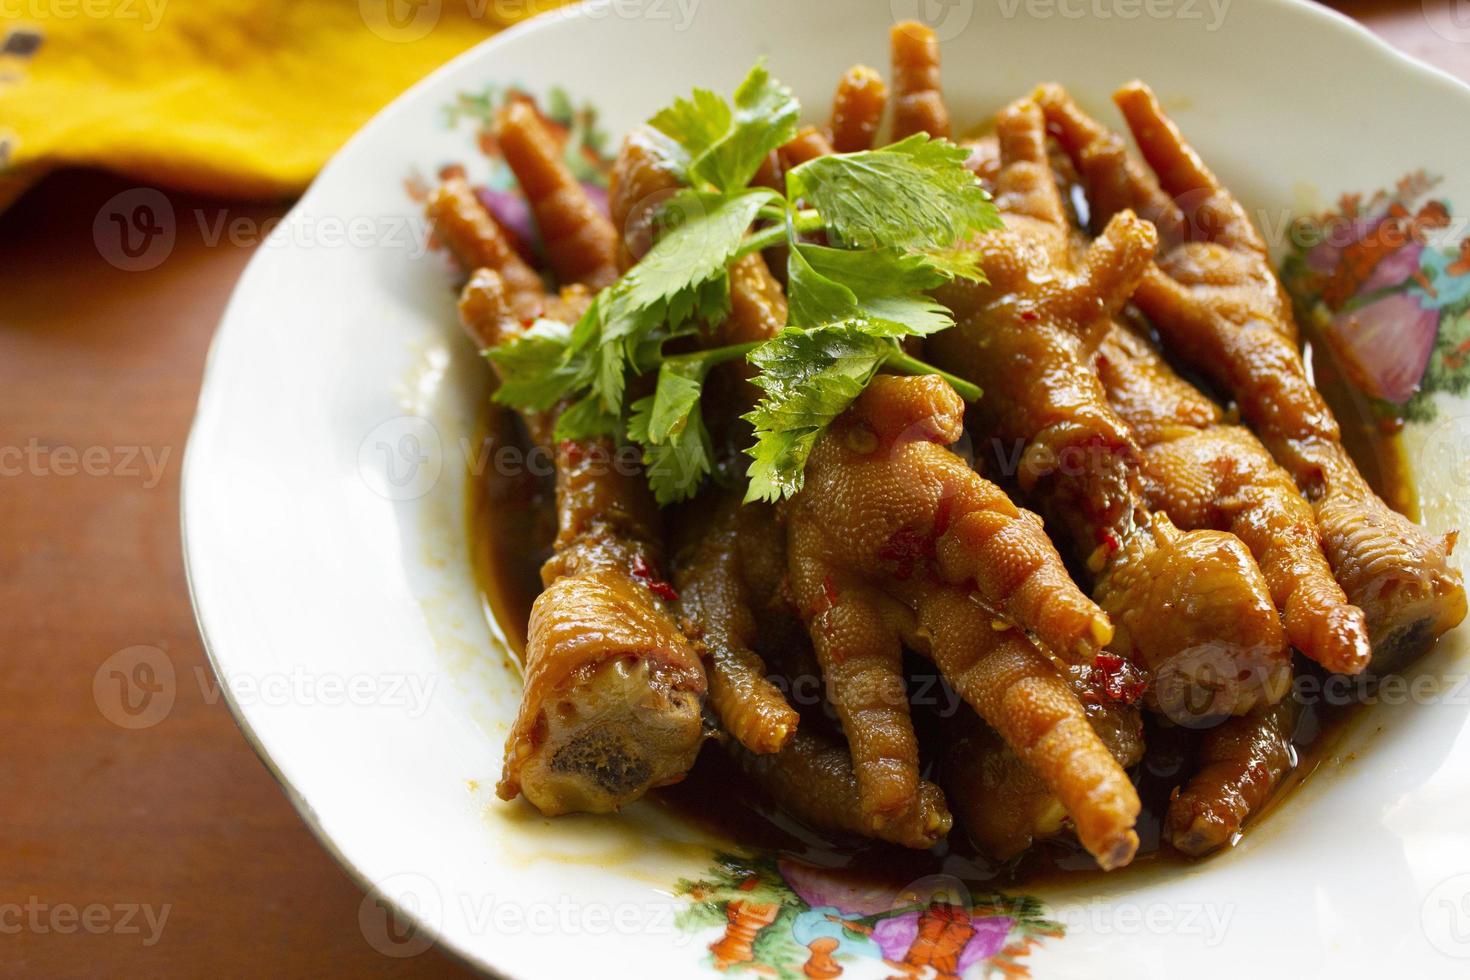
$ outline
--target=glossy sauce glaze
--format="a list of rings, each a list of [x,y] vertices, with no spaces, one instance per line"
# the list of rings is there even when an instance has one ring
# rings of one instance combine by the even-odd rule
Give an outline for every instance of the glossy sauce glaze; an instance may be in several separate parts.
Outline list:
[[[772,806],[712,741],[684,782],[653,793],[655,802],[733,842],[779,852],[822,867],[847,869],[882,882],[898,884],[934,874],[953,875],[975,888],[1036,888],[1102,874],[1091,857],[1069,836],[1040,841],[1014,860],[999,863],[977,852],[958,825],[946,841],[928,851],[915,851],[854,837],[840,837],[811,830]],[[491,404],[482,426],[483,451],[474,458],[493,462],[470,476],[469,519],[474,566],[487,615],[517,663],[523,658],[530,607],[540,589],[539,565],[552,553],[554,481],[548,461],[529,449],[514,414]],[[1365,476],[1387,503],[1416,518],[1416,497],[1395,425],[1375,420],[1318,348],[1311,358],[1316,382],[1340,419],[1344,440]],[[1181,729],[1162,726],[1146,714],[1146,755],[1134,774],[1143,806],[1136,828],[1142,844],[1130,869],[1189,860],[1161,839],[1161,825],[1172,793],[1191,773],[1191,735]],[[1252,815],[1247,831],[1325,763],[1358,705],[1302,704],[1293,743],[1298,762],[1260,813]],[[1322,673],[1315,665],[1297,655],[1297,674]],[[926,666],[915,657],[913,667],[922,672]],[[927,720],[916,712],[916,724],[922,727]]]

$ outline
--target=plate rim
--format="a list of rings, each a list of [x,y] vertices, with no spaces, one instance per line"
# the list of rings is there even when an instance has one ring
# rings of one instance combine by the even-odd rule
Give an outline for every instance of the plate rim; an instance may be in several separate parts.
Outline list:
[[[203,433],[220,386],[219,352],[226,325],[241,302],[242,289],[269,254],[258,247],[241,271],[213,329],[200,375],[200,386],[182,457],[179,498],[180,547],[191,611],[209,667],[218,679],[226,676],[217,638],[211,638],[196,577],[195,563],[204,564],[205,558],[192,552],[188,524],[190,494],[203,453]],[[432,939],[431,946],[466,968],[496,980],[530,980],[506,973],[480,954],[460,946],[449,935],[378,889],[367,874],[339,848],[301,791],[285,775],[263,743],[228,683],[218,684],[223,701],[243,737],[317,842],[364,893],[364,901],[374,894],[416,930]],[[298,214],[316,189],[332,177],[342,160],[363,140],[403,112],[421,91],[437,87],[443,78],[507,45],[566,21],[588,19],[588,11],[625,5],[629,0],[576,0],[502,29],[443,63],[402,91],[359,126],[327,160],[281,219],[282,226]],[[1307,0],[1251,0],[1257,4],[1312,19],[1350,44],[1354,43],[1398,69],[1407,71],[1424,84],[1433,84],[1465,100],[1470,109],[1470,82],[1401,50],[1346,13]],[[659,0],[636,0],[640,8]]]

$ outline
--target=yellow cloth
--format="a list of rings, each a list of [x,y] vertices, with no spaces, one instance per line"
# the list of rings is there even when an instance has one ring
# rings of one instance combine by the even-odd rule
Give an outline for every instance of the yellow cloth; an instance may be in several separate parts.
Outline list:
[[[339,145],[377,110],[414,81],[503,26],[557,5],[560,0],[0,0],[0,209],[48,170],[70,165],[104,167],[150,184],[236,197],[272,197],[298,193]]]

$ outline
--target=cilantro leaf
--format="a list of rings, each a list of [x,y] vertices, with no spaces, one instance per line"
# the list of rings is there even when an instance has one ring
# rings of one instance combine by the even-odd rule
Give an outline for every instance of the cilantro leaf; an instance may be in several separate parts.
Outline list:
[[[616,414],[620,409],[625,382],[624,371],[626,359],[621,345],[605,346],[601,343],[615,287],[608,287],[596,294],[571,330],[567,351],[564,356],[567,360],[580,359],[584,362],[583,383],[599,400],[603,411]],[[626,327],[624,332],[633,332]]]
[[[653,441],[651,430],[658,412],[658,395],[644,397],[633,403],[628,423],[628,438],[643,446],[644,471],[658,504],[664,506],[693,496],[704,477],[712,470],[713,452],[710,438],[696,403],[677,428],[658,441]]]
[[[601,292],[589,312],[594,313],[589,343],[593,343],[588,358],[591,363],[591,391],[599,400],[604,411],[615,415],[621,412],[627,373],[635,353],[647,337],[662,321],[663,310],[659,307],[638,307],[628,302],[624,285],[626,279]]]
[[[701,396],[704,371],[702,365],[697,362],[670,359],[661,366],[650,417],[649,436],[654,441],[662,441],[683,428]]]
[[[888,295],[922,292],[942,285],[949,277],[935,269],[924,255],[907,254],[895,248],[877,248],[869,250],[852,250],[806,244],[798,246],[812,267],[823,275],[840,281],[855,293],[860,299]]]
[[[691,173],[728,192],[747,185],[769,153],[796,135],[800,106],[792,92],[770,76],[763,62],[758,62],[737,89],[734,96],[735,109],[733,123],[724,135],[691,164]]]
[[[640,373],[659,342],[693,321],[719,322],[729,310],[728,265],[741,246],[745,233],[761,207],[780,196],[769,190],[761,189],[728,195],[686,190],[672,197],[660,212],[660,219],[668,228],[638,264],[617,283],[601,292],[573,331],[572,351],[595,344],[586,375],[605,412],[620,414],[628,372]],[[664,336],[656,335],[662,326],[669,330]]]
[[[691,158],[702,154],[717,140],[726,133],[732,120],[732,110],[722,97],[708,89],[694,88],[689,99],[677,98],[672,105],[656,113],[649,121],[650,125],[677,143]]]
[[[763,500],[774,501],[797,492],[802,487],[804,467],[814,445],[826,427],[858,397],[888,357],[899,351],[894,340],[874,336],[852,321],[845,321],[805,330],[790,327],[752,352],[749,359],[760,371],[753,380],[766,394],[755,409],[743,417],[754,425],[757,443],[747,451],[752,457],[746,501]]]
[[[1000,227],[997,212],[975,175],[964,166],[969,151],[948,141],[918,134],[879,150],[817,157],[787,172],[787,197],[792,200],[803,199],[820,213],[831,237],[841,245],[860,248],[894,247],[910,251],[946,251],[975,232]]]
[[[664,204],[659,214],[659,224],[667,229],[648,252],[620,282],[619,301],[634,309],[667,304],[670,318],[676,324],[694,314],[709,297],[701,295],[698,288],[723,277],[726,267],[740,246],[745,233],[761,208],[780,197],[770,190],[760,189],[728,195],[690,190],[681,191]]]
[[[849,318],[859,313],[858,297],[850,288],[817,271],[810,263],[808,246],[799,245],[789,248],[787,266],[787,294],[789,323],[797,327],[812,327]]]
[[[620,420],[617,415],[608,413],[603,409],[596,396],[588,395],[571,404],[560,413],[554,426],[553,437],[556,441],[569,440],[584,440],[604,437],[615,438],[621,431]]]
[[[925,336],[950,328],[954,325],[953,316],[947,308],[931,298],[921,295],[899,295],[869,298],[863,302],[863,311],[870,324],[870,332],[894,337]]]
[[[728,101],[700,88],[653,116],[651,137],[688,187],[672,197],[659,212],[655,244],[632,270],[598,294],[574,326],[540,321],[515,342],[488,354],[504,378],[498,399],[539,411],[567,402],[556,423],[556,438],[623,437],[641,446],[647,477],[660,505],[690,497],[713,468],[713,448],[702,414],[701,391],[711,366],[747,354],[764,396],[746,417],[755,427],[748,499],[775,499],[798,491],[809,453],[832,420],[849,406],[880,369],[933,374],[936,369],[902,352],[898,338],[931,334],[954,325],[952,314],[928,294],[953,278],[979,279],[976,256],[963,247],[972,233],[1000,226],[994,207],[964,163],[967,152],[947,141],[915,136],[884,149],[818,158],[787,173],[786,195],[746,187],[768,154],[795,134],[800,107],[791,93],[758,62]],[[667,342],[721,320],[731,309],[729,264],[745,252],[783,242],[790,245],[787,284],[790,327],[772,340],[691,354],[664,354]],[[653,393],[626,405],[629,381],[657,370]],[[787,212],[787,222],[746,235],[763,209],[773,205]],[[978,398],[979,389],[960,378],[944,375],[966,398]],[[801,242],[800,233],[824,231],[832,247]]]
[[[642,445],[645,471],[659,504],[664,505],[693,496],[702,480],[712,469],[713,453],[711,441],[701,415],[700,402],[704,378],[710,366],[723,357],[724,350],[717,350],[708,354],[669,358],[661,364],[655,393],[633,403],[627,429],[629,439]]]
[[[818,315],[804,324],[860,317],[872,322],[867,332],[890,336],[929,335],[954,325],[949,309],[923,293],[944,283],[950,276],[932,266],[927,255],[900,252],[896,249],[850,250],[805,244],[792,248],[787,281],[791,285],[793,322],[804,323],[797,318]],[[820,300],[820,304],[809,302],[802,294],[809,293],[811,299]],[[851,300],[844,305],[841,301],[843,292]]]
[[[920,253],[931,268],[951,278],[980,281],[985,277],[979,268],[979,253],[964,247],[945,248],[927,249]]]
[[[502,380],[493,397],[499,403],[535,411],[545,411],[586,382],[588,367],[586,358],[568,356],[572,329],[567,323],[543,318],[513,340],[482,352],[496,368]]]
[[[800,106],[791,91],[774,79],[760,60],[735,91],[733,108],[716,94],[699,88],[687,99],[680,99],[650,119],[650,124],[680,144],[692,160],[687,169],[692,178],[709,183],[721,192],[734,192],[746,186],[768,154],[796,135]]]

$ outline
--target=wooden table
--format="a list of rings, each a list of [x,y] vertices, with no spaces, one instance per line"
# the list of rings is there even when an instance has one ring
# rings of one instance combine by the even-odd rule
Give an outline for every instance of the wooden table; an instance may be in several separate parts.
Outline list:
[[[364,895],[314,840],[241,736],[216,691],[195,628],[181,568],[178,509],[180,463],[208,343],[226,298],[252,249],[251,241],[212,238],[220,214],[247,231],[284,212],[289,203],[245,205],[171,195],[179,235],[169,260],[147,271],[124,271],[107,261],[94,238],[93,222],[106,201],[132,184],[106,175],[71,171],[49,178],[0,218],[0,607],[5,619],[0,666],[0,976],[66,976],[98,973],[188,976],[452,975],[465,971],[436,949],[400,960],[383,956],[366,941],[358,920]],[[1470,76],[1470,26],[1445,33],[1455,0],[1378,2],[1340,4],[1400,47],[1463,78]],[[177,698],[167,717],[146,728],[123,728],[105,660],[137,645],[161,649],[177,669]]]

